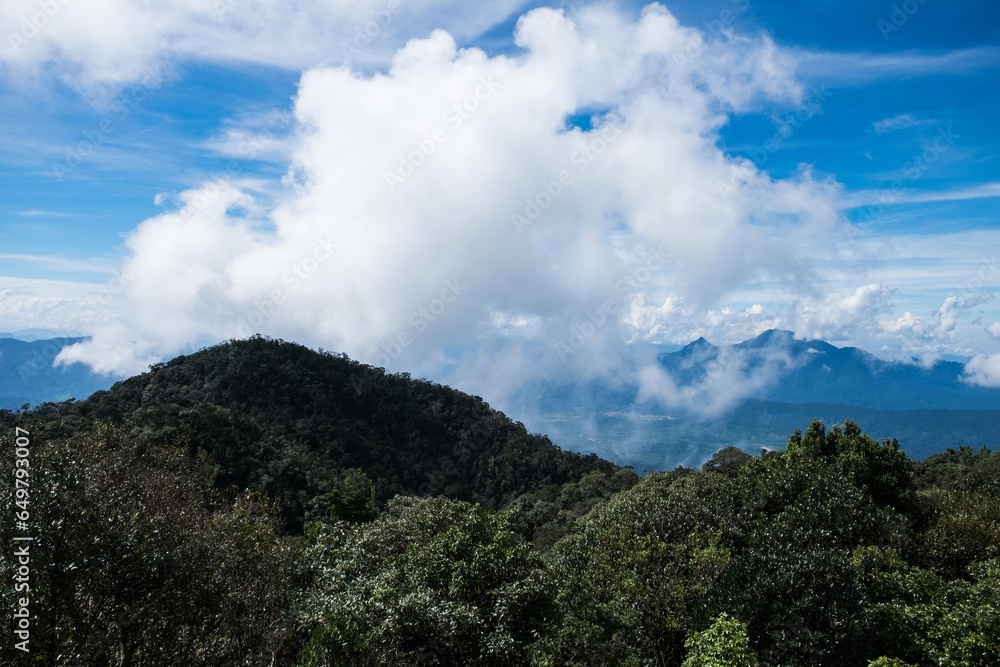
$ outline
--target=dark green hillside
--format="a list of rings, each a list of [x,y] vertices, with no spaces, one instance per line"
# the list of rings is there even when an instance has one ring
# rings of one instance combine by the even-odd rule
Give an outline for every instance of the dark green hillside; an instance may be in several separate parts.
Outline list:
[[[559,450],[544,436],[533,435],[477,397],[443,386],[355,362],[342,355],[314,351],[295,344],[257,337],[248,340],[228,342],[154,367],[70,407],[55,409],[62,419],[71,416],[129,423],[133,430],[160,444],[179,439],[193,452],[204,449],[219,466],[218,484],[275,493],[292,530],[299,530],[303,520],[326,518],[345,487],[347,473],[358,469],[373,482],[379,504],[395,495],[436,495],[492,505],[503,504],[527,492],[580,479],[588,471],[613,472],[617,467],[598,458]]]

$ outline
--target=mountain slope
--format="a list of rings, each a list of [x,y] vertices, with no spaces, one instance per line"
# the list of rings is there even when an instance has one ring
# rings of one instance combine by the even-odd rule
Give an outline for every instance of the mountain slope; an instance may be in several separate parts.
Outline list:
[[[124,380],[80,403],[54,409],[62,416],[85,420],[108,419],[132,424],[136,433],[144,433],[156,441],[179,439],[188,443],[192,454],[200,449],[209,453],[220,466],[219,485],[275,492],[293,531],[306,520],[325,517],[349,470],[359,468],[372,480],[379,501],[397,494],[446,496],[491,504],[503,504],[529,491],[577,480],[590,471],[612,472],[618,468],[605,460],[559,450],[544,436],[529,434],[523,425],[490,408],[482,399],[441,385],[411,379],[408,374],[394,374],[325,352],[316,352],[294,344],[257,337],[226,343],[152,367],[149,372]]]

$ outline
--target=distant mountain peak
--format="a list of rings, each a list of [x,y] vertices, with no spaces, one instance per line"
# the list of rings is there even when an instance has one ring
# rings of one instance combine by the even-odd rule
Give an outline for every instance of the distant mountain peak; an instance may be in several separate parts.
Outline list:
[[[794,339],[795,335],[793,331],[780,329],[767,329],[756,337],[759,339]]]
[[[786,347],[791,343],[796,342],[794,332],[780,329],[770,329],[763,332],[756,337],[745,341],[738,345],[742,347],[759,347],[780,345]]]
[[[703,337],[699,337],[699,338],[685,346],[682,351],[685,350],[714,349],[716,346],[711,343]]]
[[[897,361],[887,361],[860,348],[848,346],[842,348],[818,339],[798,339],[791,330],[769,329],[755,337],[731,346],[732,354],[722,358],[730,363],[726,376],[729,389],[741,382],[753,389],[751,396],[757,399],[790,404],[816,403],[849,405],[886,410],[939,409],[969,409],[992,410],[1000,407],[1000,390],[971,386],[962,380],[963,364],[941,360],[929,367]],[[719,363],[718,348],[700,338],[676,353],[660,355],[659,362],[677,386],[701,389],[712,386],[706,379],[713,363]]]

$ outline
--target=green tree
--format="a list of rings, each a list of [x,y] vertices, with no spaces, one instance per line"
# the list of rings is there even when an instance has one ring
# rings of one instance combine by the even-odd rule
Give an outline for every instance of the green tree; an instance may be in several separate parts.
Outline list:
[[[728,482],[721,474],[685,473],[652,474],[629,490],[620,493],[579,521],[576,532],[555,545],[550,557],[560,585],[558,629],[542,641],[548,664],[638,664],[678,665],[683,656],[685,639],[692,630],[713,584],[725,569],[730,555],[722,540],[708,499]]]
[[[926,529],[916,535],[915,541],[918,561],[925,567],[932,569],[948,579],[967,577],[967,570],[973,563],[1000,557],[1000,497],[981,494],[955,491],[929,493],[931,509]]]
[[[882,656],[877,659],[869,662],[868,667],[919,667],[916,665],[905,662],[896,658],[891,658],[884,656]]]
[[[794,450],[790,453],[780,452],[751,461],[717,498],[717,512],[724,517],[724,540],[733,554],[724,576],[712,590],[713,613],[726,612],[748,619],[751,641],[761,658],[771,664],[814,666],[838,664],[867,657],[871,635],[863,591],[857,580],[859,572],[849,556],[857,545],[884,544],[900,540],[906,529],[906,520],[889,507],[878,505],[866,490],[855,485],[847,472],[826,456]],[[819,443],[818,429],[813,429],[815,440]]]
[[[978,667],[995,664],[996,656],[1000,654],[1000,560],[996,559],[974,564],[968,570],[969,582],[961,579],[949,581],[932,571],[907,564],[894,549],[869,548],[855,552],[854,558],[863,572],[862,581],[870,601],[867,611],[877,635],[877,644],[883,654],[920,665],[926,664],[947,665],[951,667]]]
[[[846,420],[842,429],[838,423],[827,434],[822,422],[814,419],[804,435],[797,430],[788,441],[786,451],[789,455],[815,458],[833,464],[847,475],[854,485],[867,491],[876,502],[901,510],[910,509],[913,499],[914,485],[911,471],[897,441],[886,439],[880,443],[861,431],[857,424],[850,420]]]
[[[717,452],[702,466],[702,470],[706,472],[717,472],[732,478],[736,477],[743,465],[750,461],[753,457],[734,446],[729,446]]]
[[[459,501],[396,497],[376,520],[362,524],[335,523],[311,527],[303,560],[312,581],[298,613],[299,628],[311,638],[300,654],[300,665],[351,665],[374,664],[399,665],[494,665],[527,664],[527,649],[548,613],[554,591],[537,555],[533,553],[515,513],[509,511],[495,512]]]
[[[716,618],[708,629],[691,636],[684,644],[689,651],[681,667],[757,667],[758,661],[756,654],[749,646],[746,624],[723,612]]]
[[[378,511],[375,488],[368,476],[359,469],[344,472],[333,484],[332,490],[326,495],[326,499],[329,504],[329,515],[331,519],[357,523],[370,521],[378,517]]]
[[[189,458],[184,447],[155,447],[112,426],[98,425],[93,433],[64,443],[35,442],[30,459],[34,540],[31,545],[33,629],[30,655],[42,664],[141,665],[184,664],[196,665],[269,664],[281,655],[288,630],[282,617],[291,602],[290,547],[279,536],[274,506],[256,494],[245,492],[232,501],[212,490],[213,466]],[[12,606],[11,583],[4,585],[4,606]],[[0,483],[1,500],[9,500],[11,488]],[[5,521],[0,536],[9,544],[9,528]],[[13,657],[6,646],[3,658],[13,665]],[[4,552],[4,572],[11,565]]]

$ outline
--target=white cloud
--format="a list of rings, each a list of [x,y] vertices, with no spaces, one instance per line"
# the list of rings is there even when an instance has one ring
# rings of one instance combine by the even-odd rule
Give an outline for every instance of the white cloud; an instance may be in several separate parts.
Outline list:
[[[993,339],[1000,340],[1000,321],[995,321],[985,329],[990,335]]]
[[[873,128],[876,134],[882,134],[898,130],[917,126],[933,122],[932,120],[926,119],[918,119],[912,114],[902,114],[887,118],[873,123]]]
[[[928,76],[951,73],[965,73],[995,67],[1000,61],[1000,46],[982,46],[939,53],[929,53],[916,51],[880,53],[862,52],[839,52],[799,50],[794,54],[800,64],[799,71],[810,79],[840,83],[859,83],[883,79],[895,79],[901,77]]]
[[[991,355],[979,354],[966,364],[964,371],[964,376],[967,381],[973,384],[988,387],[1000,387],[1000,353]]]
[[[63,217],[69,214],[35,209],[32,210],[27,210],[17,211],[16,214],[21,217]]]
[[[778,382],[783,375],[808,362],[809,354],[797,358],[778,346],[758,349],[742,349],[731,346],[724,346],[719,348],[706,350],[706,354],[691,360],[705,372],[699,377],[680,383],[658,363],[646,366],[638,372],[639,393],[637,402],[654,401],[669,409],[681,410],[707,417],[717,416],[746,398],[758,395]]]
[[[985,292],[972,295],[963,299],[956,295],[948,296],[936,312],[938,322],[933,332],[934,337],[939,341],[946,342],[953,342],[958,331],[957,325],[962,314],[974,308],[990,301],[994,298],[994,294],[990,292]]]
[[[858,207],[889,203],[894,204],[921,203],[930,203],[950,201],[961,201],[979,199],[986,199],[1000,197],[1000,183],[992,182],[975,186],[934,191],[910,189],[888,190],[866,190],[858,191],[848,197],[848,207]]]
[[[629,342],[646,341],[684,344],[701,337],[722,343],[739,342],[756,336],[767,330],[790,326],[790,320],[787,313],[781,313],[759,304],[736,310],[726,307],[704,311],[687,304],[680,296],[669,296],[661,303],[654,301],[654,295],[636,294],[623,315],[623,328]]]
[[[75,300],[70,298],[50,296],[32,296],[22,295],[13,290],[5,289],[0,292],[0,330],[7,331],[21,329],[24,322],[32,323],[32,328],[44,328],[59,332],[64,335],[74,335],[79,332],[81,304],[83,300]]]
[[[111,262],[104,260],[75,260],[57,256],[45,255],[34,255],[15,253],[0,253],[0,260],[8,260],[22,262],[38,267],[61,272],[108,273],[112,272],[114,268]]]
[[[470,39],[507,18],[522,4],[516,0],[482,3],[466,3],[449,0],[347,0],[342,2],[267,0],[173,0],[169,2],[147,2],[143,0],[56,0],[43,3],[36,0],[6,0],[0,4],[0,66],[6,65],[10,73],[30,79],[52,73],[80,90],[99,97],[125,85],[139,81],[150,71],[177,60],[190,59],[228,63],[252,63],[298,70],[320,63],[384,64],[395,49],[413,34],[427,34],[434,27],[445,27],[461,39]]]
[[[880,323],[883,330],[890,333],[911,332],[919,337],[924,334],[924,328],[922,318],[915,316],[907,310],[903,315],[895,320],[888,321],[884,321]]]
[[[795,320],[793,328],[800,337],[839,341],[867,335],[873,335],[882,329],[879,320],[880,316],[889,312],[892,306],[891,301],[892,291],[885,287],[879,282],[873,282],[857,288],[853,293],[843,296],[837,293],[828,294],[821,297],[804,297],[799,300],[794,308]]]
[[[458,50],[452,36],[442,31],[411,41],[395,55],[389,72],[364,75],[347,68],[319,67],[303,73],[295,103],[295,145],[283,200],[272,212],[261,212],[232,184],[212,184],[183,194],[181,208],[143,222],[128,240],[127,284],[116,302],[117,320],[91,330],[96,339],[67,353],[65,358],[130,372],[157,358],[255,330],[346,352],[364,360],[415,366],[449,346],[472,344],[499,332],[528,336],[555,347],[593,324],[592,351],[631,335],[621,324],[638,295],[655,294],[666,307],[672,294],[686,294],[686,308],[699,309],[751,280],[801,281],[809,272],[793,259],[802,252],[818,252],[838,220],[839,187],[804,170],[782,181],[726,157],[717,146],[717,132],[731,114],[801,100],[792,61],[766,37],[709,40],[697,30],[683,27],[660,5],[650,5],[636,23],[606,8],[583,9],[571,19],[552,9],[536,9],[520,19],[515,36],[525,55],[489,57],[478,49]],[[567,115],[597,109],[590,132],[565,128]],[[576,354],[574,363],[608,366],[597,354]],[[747,308],[746,320],[766,320],[764,308]],[[742,180],[720,194],[738,166]],[[862,308],[847,297],[841,308]]]

